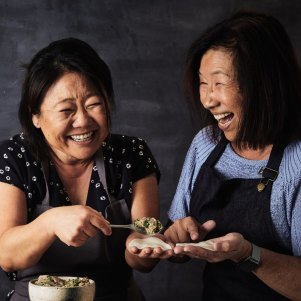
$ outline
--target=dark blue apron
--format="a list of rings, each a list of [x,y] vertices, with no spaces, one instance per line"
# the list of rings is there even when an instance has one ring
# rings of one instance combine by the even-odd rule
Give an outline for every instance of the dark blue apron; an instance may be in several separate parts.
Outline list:
[[[125,240],[129,233],[128,230],[121,229],[121,231],[114,231],[112,235],[108,237],[99,232],[95,237],[91,238],[82,247],[69,247],[58,239],[53,244],[43,255],[38,263],[34,266],[25,270],[18,271],[14,294],[10,298],[11,301],[29,301],[28,290],[28,282],[32,279],[36,278],[41,274],[88,277],[94,280],[96,284],[96,294],[95,301],[127,301],[127,291],[132,282],[132,271],[126,263],[124,258],[125,246]],[[110,204],[106,207],[105,216],[111,223],[126,224],[130,223],[130,210],[124,199],[116,200],[108,194],[102,153],[99,152],[95,160],[100,179],[106,191],[109,196]],[[34,218],[51,208],[47,183],[47,167],[43,166],[46,183],[46,194],[42,203],[36,206],[33,214]]]
[[[227,180],[220,176],[214,168],[214,166],[226,148],[228,141],[223,137],[209,156],[201,168],[197,177],[191,197],[190,215],[201,223],[211,219],[215,220],[217,225],[215,229],[207,235],[206,239],[223,236],[231,232],[238,232],[242,234],[244,238],[261,247],[285,254],[291,254],[291,250],[286,249],[281,243],[275,231],[270,212],[270,200],[273,181],[269,180],[269,176],[272,179],[275,173],[270,176],[269,171],[278,171],[282,157],[284,148],[274,146],[271,153],[268,163],[262,175],[267,176],[261,180],[266,184],[264,189],[260,192],[256,189],[261,179],[235,179]],[[279,301],[288,300],[270,288],[261,281],[252,273],[247,273],[238,269],[234,262],[227,260],[219,263],[207,263],[204,272],[204,288],[202,301]]]

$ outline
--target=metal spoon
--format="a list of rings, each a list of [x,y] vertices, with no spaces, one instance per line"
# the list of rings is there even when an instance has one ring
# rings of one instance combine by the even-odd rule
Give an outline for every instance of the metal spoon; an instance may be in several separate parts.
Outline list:
[[[120,225],[114,224],[110,224],[110,227],[113,228],[125,228],[130,229],[142,234],[147,234],[145,228],[141,228],[137,227],[133,224],[128,224]]]
[[[136,226],[133,224],[127,224],[121,225],[113,224],[108,225],[112,228],[125,228],[130,229],[142,234],[147,235],[152,235],[160,233],[162,229],[155,233],[151,234],[147,233],[145,228],[141,228]]]

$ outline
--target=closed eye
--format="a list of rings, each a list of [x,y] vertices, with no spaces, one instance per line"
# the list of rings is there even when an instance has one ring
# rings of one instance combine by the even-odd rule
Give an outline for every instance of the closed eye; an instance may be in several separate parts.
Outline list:
[[[66,109],[62,109],[58,112],[70,112],[74,111],[70,108],[64,108]]]
[[[92,108],[100,106],[104,105],[103,104],[103,102],[96,102],[91,104],[90,104],[86,107],[88,108]]]

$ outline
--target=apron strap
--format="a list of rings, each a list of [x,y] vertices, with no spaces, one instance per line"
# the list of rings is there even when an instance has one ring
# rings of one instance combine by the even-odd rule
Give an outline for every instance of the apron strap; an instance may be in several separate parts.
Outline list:
[[[112,197],[110,195],[108,189],[106,178],[105,167],[103,153],[101,149],[96,153],[95,161],[99,176],[101,182],[103,186],[108,198],[110,203],[113,203]]]
[[[225,137],[223,133],[220,140],[213,150],[209,155],[207,159],[204,163],[204,165],[207,165],[213,167],[224,151],[228,142],[228,141]]]
[[[259,192],[263,191],[270,182],[273,182],[277,179],[278,175],[279,167],[282,159],[285,146],[283,145],[281,146],[276,144],[274,145],[273,145],[272,149],[267,165],[259,170],[259,175],[260,173],[262,177],[257,187],[258,192]]]
[[[49,172],[49,162],[43,160],[41,163],[43,173],[44,177],[45,185],[46,192],[45,193],[44,199],[43,199],[41,204],[45,206],[48,206],[50,202],[49,190],[48,186]]]
[[[279,168],[283,155],[284,150],[285,148],[284,146],[280,146],[276,144],[276,145],[273,146],[267,165],[263,168],[261,169],[259,173],[261,174],[263,178],[267,178],[271,180],[271,181],[275,181],[278,175],[278,172]]]

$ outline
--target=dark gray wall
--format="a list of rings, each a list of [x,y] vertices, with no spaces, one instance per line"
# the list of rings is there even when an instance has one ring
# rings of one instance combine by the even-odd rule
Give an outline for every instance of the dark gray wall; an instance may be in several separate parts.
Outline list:
[[[242,1],[210,0],[156,0],[150,1],[142,0],[83,0],[79,1],[51,0],[0,0],[0,140],[18,131],[17,110],[20,92],[20,84],[23,75],[19,64],[28,61],[36,51],[45,46],[52,40],[72,36],[80,38],[91,44],[110,66],[113,75],[117,107],[113,120],[113,131],[146,138],[161,168],[162,178],[160,185],[162,210],[162,220],[166,222],[166,212],[172,199],[186,151],[195,132],[184,98],[182,87],[182,80],[185,52],[189,45],[202,30],[230,12],[243,7],[253,8],[272,13],[283,22],[292,38],[300,58],[301,44],[300,36],[301,26],[301,2],[297,0],[246,0]],[[201,273],[203,265],[197,261],[192,261],[188,264],[178,265],[163,261],[149,274],[136,273],[136,277],[149,300],[171,300],[178,301],[187,299],[198,300],[201,289]],[[4,292],[11,286],[0,272],[0,300],[4,300]]]

